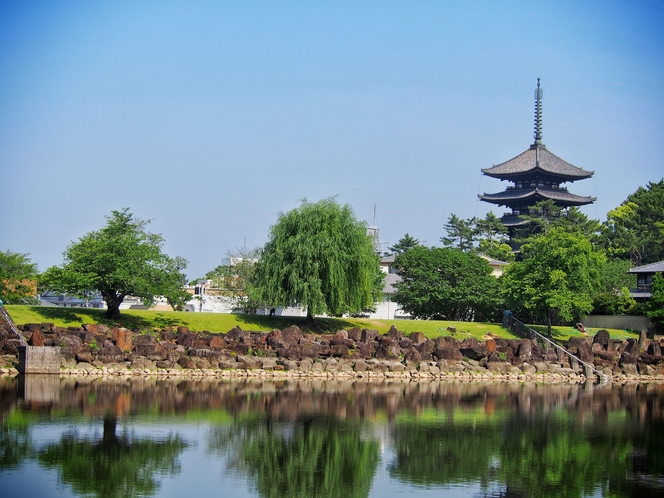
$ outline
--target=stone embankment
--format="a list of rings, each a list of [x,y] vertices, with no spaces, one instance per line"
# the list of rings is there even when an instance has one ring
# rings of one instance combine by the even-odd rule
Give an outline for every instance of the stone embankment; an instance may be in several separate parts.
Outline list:
[[[303,333],[297,326],[269,332],[254,332],[235,327],[227,333],[191,332],[185,327],[169,328],[154,333],[143,333],[117,327],[111,328],[98,324],[86,324],[81,327],[60,328],[48,323],[19,325],[30,346],[50,346],[60,348],[62,373],[66,375],[102,376],[107,375],[128,376],[139,375],[205,377],[244,377],[248,376],[285,378],[338,377],[374,379],[442,380],[487,380],[565,382],[586,382],[582,366],[566,355],[542,347],[529,339],[511,340],[492,338],[480,341],[474,338],[457,339],[452,334],[428,340],[420,331],[406,335],[393,326],[385,336],[373,330],[355,328],[330,334]],[[642,339],[612,340],[607,331],[600,331],[593,337],[574,337],[568,342],[567,349],[578,359],[591,364],[615,381],[664,381],[664,360],[659,342]],[[15,374],[19,340],[0,323],[0,374]]]

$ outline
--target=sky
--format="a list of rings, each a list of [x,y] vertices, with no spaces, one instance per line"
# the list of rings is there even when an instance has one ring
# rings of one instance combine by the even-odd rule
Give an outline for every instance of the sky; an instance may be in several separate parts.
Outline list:
[[[639,187],[664,178],[664,3],[656,1],[320,1],[0,1],[0,251],[28,253],[41,271],[63,262],[65,248],[88,232],[102,228],[111,211],[128,207],[137,218],[151,221],[147,230],[163,235],[166,254],[187,258],[189,279],[201,277],[237,248],[264,246],[279,213],[298,207],[301,200],[316,201],[330,196],[352,207],[357,217],[380,228],[380,241],[389,247],[407,233],[428,245],[440,246],[450,214],[465,218],[504,213],[507,209],[478,201],[477,194],[501,192],[508,184],[482,175],[481,170],[519,155],[533,143],[534,95],[538,77],[543,89],[543,143],[557,156],[594,174],[593,178],[566,185],[572,193],[598,197],[581,211],[600,221]]]

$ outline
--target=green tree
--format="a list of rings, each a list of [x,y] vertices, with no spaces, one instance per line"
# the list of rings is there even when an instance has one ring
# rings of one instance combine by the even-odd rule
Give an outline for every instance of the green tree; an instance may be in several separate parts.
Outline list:
[[[9,251],[0,252],[0,300],[7,304],[24,304],[34,300],[36,291],[36,283],[38,272],[36,264],[31,262],[28,254],[13,253]]]
[[[160,286],[163,290],[163,296],[174,311],[182,311],[183,307],[192,297],[184,288],[187,284],[187,279],[185,274],[183,273],[187,265],[187,261],[183,258],[179,257],[172,258],[172,263],[160,276],[161,282]]]
[[[629,260],[612,259],[605,262],[600,269],[600,285],[597,293],[593,294],[593,314],[626,314],[634,307],[636,303],[629,293],[629,289],[636,289],[636,275],[627,272],[631,268],[631,264]]]
[[[373,240],[366,233],[366,224],[357,220],[351,207],[347,205],[341,206],[332,197],[315,203],[303,200],[301,206],[286,213],[279,213],[277,223],[271,227],[269,239],[262,252],[256,268],[256,288],[262,301],[269,304],[282,306],[296,304],[307,307],[307,327],[317,327],[312,316],[323,313],[337,315],[362,311],[373,306],[382,291],[382,276],[378,257],[374,252]]]
[[[533,237],[521,247],[523,260],[512,263],[504,272],[502,279],[507,304],[518,311],[524,310],[532,315],[535,320],[547,322],[550,337],[554,312],[562,321],[571,321],[592,311],[592,296],[600,286],[600,269],[605,260],[604,255],[595,249],[588,239],[580,233],[568,232],[564,227],[553,227],[543,234]]]
[[[392,253],[396,254],[400,254],[412,248],[416,247],[420,245],[420,241],[406,233],[396,244],[388,248]]]
[[[660,273],[654,275],[651,291],[652,289],[652,295],[646,306],[646,315],[660,328],[664,328],[664,275]]]
[[[229,251],[226,255],[228,264],[218,266],[206,274],[206,278],[212,280],[212,285],[220,290],[224,296],[230,299],[234,308],[242,309],[245,313],[255,313],[260,304],[255,287],[255,277],[256,263],[260,256],[261,248],[248,249],[238,249],[233,252]]]
[[[664,260],[664,179],[657,183],[649,182],[646,188],[640,187],[615,209],[607,213],[607,220],[603,226],[603,238],[607,251],[611,257],[629,259],[633,265],[638,266]]]
[[[138,297],[147,305],[151,304],[156,296],[164,296],[172,302],[177,302],[177,293],[185,279],[182,272],[187,262],[181,258],[172,259],[162,252],[163,239],[160,235],[148,233],[146,227],[149,221],[137,220],[126,208],[121,211],[115,211],[108,217],[106,226],[99,230],[88,233],[67,248],[63,255],[65,260],[63,266],[49,268],[42,276],[43,284],[53,291],[78,295],[82,295],[91,290],[96,290],[100,292],[107,306],[105,317],[109,319],[117,319],[120,315],[119,306],[127,295]]]
[[[447,232],[448,236],[440,239],[446,247],[452,247],[460,249],[464,251],[469,251],[473,249],[476,236],[475,223],[475,218],[465,220],[456,216],[454,213],[449,218],[447,223],[444,224],[444,228]]]
[[[402,280],[396,284],[397,292],[395,299],[405,311],[420,319],[474,320],[481,320],[493,315],[501,306],[500,288],[497,279],[492,276],[492,271],[487,261],[474,254],[465,253],[457,249],[417,247],[395,257],[395,266]]]

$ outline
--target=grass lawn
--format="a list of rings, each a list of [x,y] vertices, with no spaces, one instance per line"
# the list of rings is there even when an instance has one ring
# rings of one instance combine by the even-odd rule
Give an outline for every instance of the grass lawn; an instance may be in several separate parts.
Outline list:
[[[103,319],[104,310],[83,308],[40,307],[34,306],[6,305],[6,309],[16,324],[51,322],[60,327],[77,326],[86,323],[104,323],[111,326],[117,325],[131,329],[147,331],[169,327],[186,326],[193,331],[227,332],[235,326],[240,326],[243,330],[268,331],[276,328],[282,329],[294,324],[303,327],[304,317],[272,317],[261,315],[227,314],[219,313],[196,313],[165,311],[121,310],[121,318],[115,322]],[[430,338],[448,335],[458,339],[475,336],[479,341],[485,339],[488,333],[505,338],[517,338],[511,332],[494,323],[405,320],[377,320],[353,318],[318,318],[316,320],[323,331],[330,332],[355,327],[375,329],[382,334],[387,332],[392,325],[407,334],[414,332],[422,332]],[[583,336],[574,327],[553,327],[553,339],[563,341],[573,336]],[[631,332],[611,329],[610,333],[613,338],[639,337]],[[540,333],[546,334],[546,326],[532,326]],[[456,332],[447,331],[448,327],[456,328]],[[591,330],[588,335],[594,335],[597,330]]]

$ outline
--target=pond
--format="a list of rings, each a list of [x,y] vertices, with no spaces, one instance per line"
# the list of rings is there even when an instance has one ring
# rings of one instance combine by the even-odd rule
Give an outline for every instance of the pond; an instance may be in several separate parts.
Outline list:
[[[660,384],[633,384],[603,387],[576,385],[426,382],[311,381],[103,379],[70,379],[30,376],[0,379],[0,412],[3,420],[0,441],[0,492],[1,496],[42,497],[184,497],[378,497],[407,496],[502,497],[664,496],[664,387]]]

